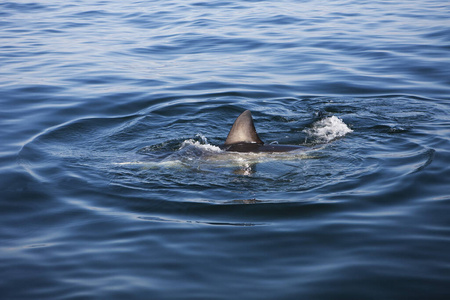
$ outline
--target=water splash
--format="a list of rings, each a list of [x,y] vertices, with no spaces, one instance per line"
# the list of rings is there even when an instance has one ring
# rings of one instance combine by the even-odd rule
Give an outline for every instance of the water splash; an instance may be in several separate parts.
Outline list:
[[[222,152],[224,151],[220,149],[220,147],[213,145],[209,144],[207,138],[201,134],[197,134],[195,139],[188,139],[182,142],[180,146],[179,150],[185,150],[191,148],[196,148],[202,150],[206,152],[217,153]]]
[[[312,127],[304,130],[308,137],[312,138],[320,142],[329,142],[337,138],[344,136],[348,133],[354,132],[348,127],[341,119],[335,116],[331,116],[313,123]]]

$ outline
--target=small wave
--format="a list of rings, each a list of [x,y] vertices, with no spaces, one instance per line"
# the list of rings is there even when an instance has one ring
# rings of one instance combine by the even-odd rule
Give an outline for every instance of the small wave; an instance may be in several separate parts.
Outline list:
[[[348,133],[354,132],[348,127],[341,119],[335,116],[331,116],[313,123],[312,127],[304,130],[304,131],[308,136],[321,142],[329,142],[337,138],[344,136]]]
[[[198,134],[197,134],[195,139],[188,139],[182,142],[181,146],[180,146],[179,150],[182,150],[191,147],[197,148],[206,152],[212,152],[217,153],[222,152],[224,151],[220,149],[220,147],[209,144],[206,137],[202,135]]]

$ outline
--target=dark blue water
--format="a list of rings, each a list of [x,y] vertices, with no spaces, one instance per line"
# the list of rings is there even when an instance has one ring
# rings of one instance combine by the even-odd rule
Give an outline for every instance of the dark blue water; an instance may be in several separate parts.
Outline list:
[[[450,4],[439,0],[410,1],[110,1],[4,1],[0,3],[0,293],[2,299],[449,299],[450,291]],[[246,109],[251,109],[259,135],[265,142],[306,146],[306,151],[276,154],[228,154],[219,149],[236,117]]]

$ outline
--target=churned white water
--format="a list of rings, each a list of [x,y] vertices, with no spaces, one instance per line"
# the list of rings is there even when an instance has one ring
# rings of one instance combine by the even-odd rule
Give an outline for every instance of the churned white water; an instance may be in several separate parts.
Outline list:
[[[342,137],[349,133],[354,131],[348,127],[341,119],[335,116],[332,116],[318,121],[314,123],[312,127],[304,130],[308,137],[316,139],[318,141],[325,142],[329,142],[337,138]]]

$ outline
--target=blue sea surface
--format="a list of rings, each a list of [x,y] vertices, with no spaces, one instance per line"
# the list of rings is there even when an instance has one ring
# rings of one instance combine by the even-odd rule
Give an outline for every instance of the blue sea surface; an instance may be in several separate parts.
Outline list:
[[[2,299],[450,299],[450,2],[434,0],[392,1],[319,0],[185,1],[58,1],[0,1],[0,294]],[[236,153],[220,150],[237,115],[251,109],[259,136],[264,142],[304,146],[306,150],[275,154]]]

